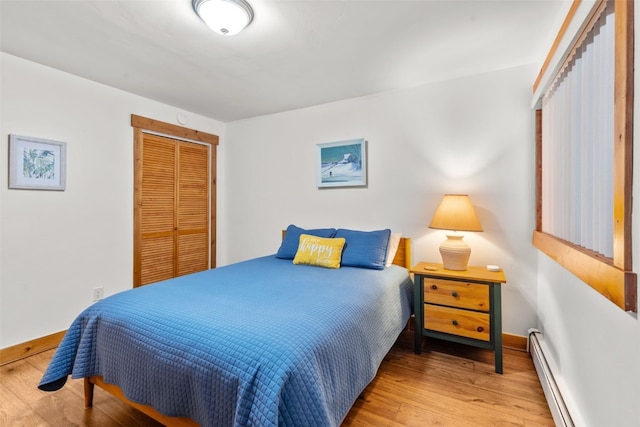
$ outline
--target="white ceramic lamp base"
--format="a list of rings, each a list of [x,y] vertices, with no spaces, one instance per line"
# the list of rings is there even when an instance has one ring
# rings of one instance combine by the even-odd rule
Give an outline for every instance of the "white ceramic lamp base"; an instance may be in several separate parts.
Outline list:
[[[467,269],[468,261],[470,256],[471,250],[467,243],[462,240],[464,236],[460,235],[447,235],[447,240],[440,245],[439,249],[443,262],[443,268],[450,270],[463,271]]]

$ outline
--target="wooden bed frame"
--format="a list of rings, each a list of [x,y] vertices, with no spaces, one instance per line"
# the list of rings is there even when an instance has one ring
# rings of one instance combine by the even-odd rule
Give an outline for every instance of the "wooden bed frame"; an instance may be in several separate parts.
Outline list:
[[[398,248],[393,261],[393,264],[403,267],[409,270],[412,268],[411,249],[411,239],[402,237],[401,236]]]
[[[161,414],[152,407],[148,405],[137,403],[127,399],[122,391],[118,386],[104,382],[102,376],[91,376],[84,378],[84,400],[85,408],[91,408],[93,404],[94,387],[96,385],[127,404],[166,426],[175,427],[196,427],[200,425],[190,418],[178,417],[172,417]],[[409,270],[411,267],[411,238],[401,238],[393,263]]]

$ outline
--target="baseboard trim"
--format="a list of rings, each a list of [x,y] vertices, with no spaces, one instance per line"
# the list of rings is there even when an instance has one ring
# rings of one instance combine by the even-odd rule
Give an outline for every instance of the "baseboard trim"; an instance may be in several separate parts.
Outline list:
[[[527,352],[527,343],[528,339],[524,336],[515,335],[503,333],[503,348],[507,348],[520,351]]]
[[[5,348],[0,350],[0,366],[52,349],[58,346],[67,331],[65,330],[43,337]],[[525,352],[527,351],[527,338],[523,336],[509,334],[503,333],[503,347]]]
[[[35,354],[49,350],[57,347],[67,331],[65,330],[49,335],[12,346],[0,350],[0,366],[31,356]]]

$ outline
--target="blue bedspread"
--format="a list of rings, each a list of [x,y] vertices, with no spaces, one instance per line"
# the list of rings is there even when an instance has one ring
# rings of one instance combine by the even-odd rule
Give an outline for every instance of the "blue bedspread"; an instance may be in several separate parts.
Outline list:
[[[52,391],[63,386],[69,373],[74,379],[101,374],[105,382],[118,385],[130,400],[150,405],[165,415],[189,417],[205,426],[336,426],[340,424],[361,392],[374,377],[379,365],[405,325],[411,313],[413,288],[406,269],[394,266],[381,271],[346,267],[335,270],[294,264],[290,261],[267,256],[126,291],[95,303],[78,316],[67,332],[42,379],[39,388]]]

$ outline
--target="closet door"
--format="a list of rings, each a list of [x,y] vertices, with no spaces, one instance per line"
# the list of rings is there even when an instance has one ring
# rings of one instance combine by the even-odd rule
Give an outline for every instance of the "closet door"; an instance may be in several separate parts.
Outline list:
[[[141,270],[140,285],[151,283],[170,278],[209,269],[209,146],[186,142],[144,133],[142,147],[142,165],[140,246]]]
[[[132,116],[135,150],[134,187],[134,287],[215,267],[215,167],[217,136],[195,131],[137,116]],[[175,138],[144,132],[144,128],[176,136]]]
[[[177,147],[178,161],[178,172],[176,176],[177,192],[176,214],[177,228],[177,261],[176,276],[183,275],[204,270],[209,268],[209,193],[209,147],[192,143],[179,142]]]
[[[142,180],[140,188],[141,197],[140,216],[140,281],[139,285],[148,284],[177,276],[177,249],[176,245],[177,223],[176,209],[177,205],[176,175],[178,175],[176,141],[166,138],[145,134],[142,143]]]

